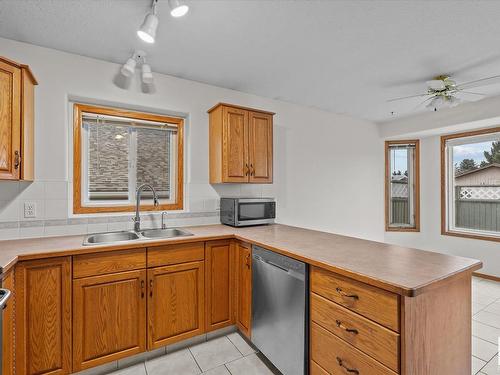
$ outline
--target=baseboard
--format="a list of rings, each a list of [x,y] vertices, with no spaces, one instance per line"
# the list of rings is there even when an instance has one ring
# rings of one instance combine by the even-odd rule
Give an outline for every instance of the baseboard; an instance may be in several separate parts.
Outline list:
[[[484,273],[473,272],[473,276],[474,276],[485,279],[495,281],[500,282],[500,277],[491,275],[483,274]]]

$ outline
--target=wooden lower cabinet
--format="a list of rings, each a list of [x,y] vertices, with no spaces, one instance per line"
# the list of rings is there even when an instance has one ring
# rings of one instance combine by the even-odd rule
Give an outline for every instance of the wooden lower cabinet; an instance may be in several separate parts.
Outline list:
[[[204,262],[199,261],[198,261],[148,269],[148,319],[148,349],[152,350],[190,337],[205,333],[205,315]]]
[[[233,246],[232,240],[222,240],[220,241],[212,241],[206,242],[205,249],[205,279],[206,301],[206,330],[210,331],[218,329],[234,324],[234,292],[235,264]]]
[[[10,270],[3,276],[2,287],[11,291],[11,296],[4,308],[2,320],[2,360],[1,364],[2,366],[1,375],[15,375],[15,366],[14,361],[15,357],[14,353],[15,345],[15,327],[14,323],[15,319],[15,277],[14,270]]]
[[[71,257],[57,257],[46,259],[20,262],[16,266],[15,272],[16,300],[15,308],[16,316],[15,330],[16,338],[16,374],[20,375],[43,374],[66,374],[71,373]]]
[[[237,301],[236,322],[239,329],[247,338],[251,338],[251,322],[252,300],[252,270],[251,245],[243,242],[236,242],[236,277]]]
[[[146,350],[146,270],[130,271],[73,280],[73,371],[78,371],[142,352]]]

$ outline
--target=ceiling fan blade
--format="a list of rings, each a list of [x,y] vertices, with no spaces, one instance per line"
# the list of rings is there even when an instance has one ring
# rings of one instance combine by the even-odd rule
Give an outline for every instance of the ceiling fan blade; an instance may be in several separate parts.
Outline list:
[[[413,110],[417,110],[420,107],[425,103],[433,99],[434,97],[435,96],[430,96],[430,97],[426,99],[420,103],[416,106],[415,107]]]
[[[459,94],[462,93],[475,95],[482,96],[488,96],[485,94],[479,93],[467,91],[460,90],[455,93]]]
[[[462,83],[456,86],[457,89],[470,88],[484,86],[493,84],[498,83],[500,83],[500,75],[496,75],[489,77],[485,78]]]
[[[500,60],[500,54],[495,54],[486,58],[479,60],[474,61],[468,64],[463,65],[457,69],[452,71],[453,73],[452,75],[456,76],[462,73],[482,66],[491,64],[499,60]]]
[[[394,98],[386,101],[388,102],[392,102],[407,99],[413,98],[426,96],[430,94],[424,93],[426,94],[421,94],[408,96],[404,97]]]

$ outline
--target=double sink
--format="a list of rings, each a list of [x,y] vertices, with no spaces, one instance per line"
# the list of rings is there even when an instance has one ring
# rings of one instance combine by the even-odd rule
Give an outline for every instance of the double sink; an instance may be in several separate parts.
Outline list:
[[[176,228],[160,228],[156,229],[143,230],[139,232],[131,231],[109,232],[105,233],[92,234],[85,237],[83,244],[87,246],[94,245],[115,243],[118,242],[133,241],[153,239],[164,238],[171,238],[189,236],[193,235],[192,233]]]

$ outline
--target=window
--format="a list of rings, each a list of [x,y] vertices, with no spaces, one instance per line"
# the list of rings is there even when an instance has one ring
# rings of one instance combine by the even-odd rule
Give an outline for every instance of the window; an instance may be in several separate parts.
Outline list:
[[[386,168],[385,175],[385,201],[386,231],[419,231],[419,140],[406,140],[404,141],[385,141],[385,148]]]
[[[137,187],[147,182],[155,188],[160,202],[160,206],[154,207],[152,192],[145,189],[142,196],[141,208],[148,210],[177,210],[183,208],[183,119],[117,109],[74,104],[74,168],[73,213],[119,212],[134,211],[136,202],[135,195]]]
[[[442,234],[453,235],[484,239],[500,240],[500,128],[490,129],[451,135],[441,137],[442,185]]]

